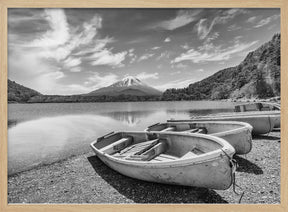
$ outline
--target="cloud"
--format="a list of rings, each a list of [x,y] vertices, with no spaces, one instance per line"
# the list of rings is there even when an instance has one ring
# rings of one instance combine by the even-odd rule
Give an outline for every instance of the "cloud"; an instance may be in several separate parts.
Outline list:
[[[257,43],[259,41],[252,41],[254,42],[247,43],[243,43],[235,42],[234,45],[226,48],[221,48],[221,46],[217,47],[216,46],[212,52],[211,48],[208,52],[207,49],[196,50],[192,49],[189,50],[185,53],[183,53],[179,56],[174,59],[171,63],[177,63],[183,61],[191,61],[194,63],[210,62],[217,61],[221,61],[230,59],[233,54],[241,52],[249,48]]]
[[[90,21],[86,22],[83,23],[82,29],[78,33],[76,29],[72,35],[71,38],[65,45],[61,46],[59,46],[56,50],[54,49],[50,49],[48,56],[49,57],[55,57],[58,61],[62,59],[64,59],[74,51],[77,56],[77,48],[81,48],[80,52],[78,51],[79,55],[84,54],[86,50],[87,51],[91,50],[90,46],[94,44],[94,49],[91,49],[95,51],[104,47],[107,43],[111,41],[111,39],[107,39],[109,38],[103,40],[99,39],[94,39],[97,34],[97,30],[102,27],[101,26],[102,19],[99,15],[95,15]]]
[[[172,64],[172,68],[174,68],[174,67],[179,69],[183,69],[187,67],[188,67],[188,66],[182,63],[178,63],[176,64]]]
[[[101,26],[102,18],[96,14],[89,22],[84,22],[81,31],[77,28],[73,29],[69,29],[66,16],[62,9],[45,9],[46,13],[50,14],[49,16],[45,16],[49,21],[49,23],[51,30],[49,30],[43,35],[39,38],[33,40],[32,42],[24,43],[17,47],[26,48],[30,48],[30,51],[32,51],[36,48],[38,48],[39,55],[43,58],[50,59],[55,59],[58,63],[65,59],[74,51],[74,55],[81,55],[86,54],[92,51],[103,48],[108,42],[111,42],[111,39],[107,38],[103,40],[95,39],[93,38],[96,36],[98,28],[102,27]],[[94,48],[90,48],[91,44],[96,46]],[[76,49],[81,47],[80,52]]]
[[[30,47],[55,47],[63,44],[69,40],[70,36],[69,31],[69,27],[67,21],[66,16],[63,10],[61,9],[47,9],[45,10],[44,11],[44,16],[45,20],[49,23],[50,29],[43,35],[29,44]]]
[[[254,27],[255,28],[259,28],[268,24],[272,21],[277,19],[281,16],[279,15],[274,15],[269,17],[268,17],[264,19],[263,19],[257,23]]]
[[[234,31],[242,29],[242,27],[238,26],[235,24],[231,25],[226,29],[229,31]]]
[[[91,41],[95,36],[97,32],[97,28],[98,29],[102,28],[102,17],[98,15],[94,15],[94,17],[88,22],[84,22],[83,26],[84,30],[81,34],[81,44],[87,44],[91,42]]]
[[[205,42],[210,42],[217,39],[219,36],[220,35],[219,32],[214,32],[213,34],[206,38]]]
[[[15,81],[28,87],[36,90],[44,94],[56,94],[60,92],[56,88],[58,85],[58,81],[65,77],[65,73],[61,72],[58,66],[53,64],[50,64],[42,60],[36,52],[25,51],[20,49],[15,50],[10,53],[8,59],[8,78]]]
[[[15,25],[22,24],[26,22],[37,22],[42,20],[43,18],[43,13],[38,10],[33,9],[35,10],[26,9],[25,14],[21,13],[22,14],[15,14],[15,10],[9,10],[8,13],[9,18],[8,19],[8,25],[11,24]]]
[[[155,72],[157,73],[150,74],[145,72],[143,72],[139,73],[137,76],[136,74],[136,78],[143,80],[152,79],[158,79],[159,77],[159,73]]]
[[[217,20],[217,23],[225,24],[226,23],[230,20],[231,20],[237,16],[241,14],[245,14],[250,13],[247,10],[239,8],[231,8],[233,9],[224,10],[217,18],[216,16]]]
[[[93,90],[98,89],[102,87],[106,87],[109,86],[114,83],[118,81],[118,76],[114,74],[110,73],[106,75],[102,76],[98,75],[100,74],[96,72],[97,73],[93,73],[93,75],[88,78],[87,81],[84,82],[85,86],[89,86],[90,90]]]
[[[70,71],[73,72],[81,72],[81,70],[82,72],[81,67],[77,66],[79,67],[74,67],[70,68]]]
[[[182,88],[186,87],[190,84],[195,82],[197,80],[193,79],[179,79],[181,80],[177,80],[171,81],[167,83],[156,86],[153,86],[157,89],[161,91],[165,91],[166,89],[173,88]]]
[[[144,28],[146,29],[162,29],[171,31],[186,25],[196,20],[197,19],[197,15],[203,10],[200,9],[196,9],[192,10],[179,10],[175,18],[168,20],[161,21],[151,25],[150,25]]]
[[[71,34],[70,39],[66,40],[65,44],[56,46],[57,47],[51,46],[45,48],[40,52],[40,56],[44,58],[49,59],[53,58],[60,63],[62,63],[64,67],[69,68],[74,67],[73,69],[69,69],[73,72],[77,72],[82,71],[80,67],[76,68],[76,66],[81,64],[81,59],[74,57],[77,56],[81,56],[85,60],[93,60],[90,64],[94,66],[99,65],[108,65],[114,67],[118,67],[124,65],[121,63],[125,58],[126,52],[122,52],[114,54],[109,50],[104,47],[109,43],[113,43],[115,39],[107,37],[103,39],[96,38],[97,33],[98,29],[102,27],[102,17],[96,14],[93,18],[88,21],[83,23],[81,31],[77,28],[70,30]],[[35,46],[35,40],[31,43],[25,46]],[[64,17],[62,17],[67,24],[65,14],[63,11]],[[57,28],[58,31],[66,31],[63,29]],[[73,59],[68,56],[73,54],[74,58]],[[67,29],[69,25],[65,25],[65,29]],[[64,26],[64,23],[59,26]],[[54,23],[55,21],[51,22]]]
[[[154,56],[154,54],[152,53],[147,53],[138,58],[138,62],[149,59],[150,58]]]
[[[214,19],[213,19],[211,23],[210,22],[209,24],[207,19],[201,19],[196,26],[197,27],[197,31],[199,39],[202,40],[209,34],[213,27],[216,22],[216,18]]]
[[[147,38],[146,38],[142,36],[142,37],[130,40],[125,43],[128,44],[135,44],[142,43],[147,41]]]
[[[158,61],[163,58],[170,58],[171,54],[172,54],[171,51],[163,51],[165,52],[161,52],[161,54],[155,59]]]
[[[156,47],[152,47],[151,50],[156,50],[162,48],[158,46],[154,46]]]
[[[69,95],[80,94],[84,94],[92,91],[94,90],[90,88],[82,85],[76,84],[68,84],[70,85],[60,86],[59,85],[59,90],[61,90],[61,94],[64,95]]]
[[[206,38],[204,42],[203,41],[203,45],[198,47],[199,50],[203,51],[207,51],[216,50],[220,48],[222,46],[217,46],[217,47],[211,42],[215,40],[219,37],[220,34],[218,32],[214,32],[213,34]]]
[[[238,40],[244,37],[241,35],[238,36],[237,35],[234,39],[234,40]]]
[[[129,56],[133,56],[135,54],[133,53],[135,50],[135,48],[132,48],[128,50],[129,54]]]
[[[186,50],[190,48],[188,44],[186,43],[183,45],[181,45],[181,49],[182,48]]]
[[[131,64],[135,62],[137,60],[137,56],[135,54],[132,58],[131,56],[131,59],[129,63]]]
[[[183,73],[180,71],[177,71],[175,72],[170,73],[170,75],[173,75],[171,76],[176,75]]]
[[[54,71],[56,72],[50,72],[43,75],[40,77],[46,78],[50,78],[54,80],[60,79],[64,77],[65,76],[63,72],[59,71]]]
[[[257,17],[255,16],[251,16],[253,17],[248,18],[246,22],[249,23],[254,23],[256,21]]]
[[[223,11],[214,18],[213,20],[209,21],[208,19],[204,18],[205,19],[200,19],[198,23],[196,24],[196,28],[199,39],[202,40],[206,38],[212,30],[215,24],[225,24],[229,21],[236,17],[237,15],[242,14],[246,14],[247,12],[246,10],[242,9],[228,9],[230,10],[225,10]]]
[[[108,65],[114,67],[119,67],[123,66],[122,61],[124,61],[126,56],[128,52],[126,51],[121,52],[114,54],[109,50],[107,49],[105,49],[98,52],[96,52],[90,56],[85,58],[92,61],[89,63],[94,66],[103,65]]]
[[[131,64],[135,62],[137,58],[137,55],[135,55],[135,48],[131,48],[128,50],[128,54],[127,55],[130,60],[129,63]]]
[[[73,83],[64,85],[65,84],[60,84],[54,83],[52,87],[48,91],[49,94],[68,95],[79,94],[87,93],[100,88],[108,86],[116,82],[118,78],[117,76],[113,74],[109,74],[102,76],[101,76],[97,73],[94,72],[92,76],[88,77],[88,78],[82,85],[81,83],[77,84]],[[48,78],[46,77],[44,78],[43,78],[42,82]],[[51,86],[51,84],[47,84],[47,86]],[[50,82],[52,81],[47,81]]]
[[[195,71],[202,72],[205,70],[203,69],[198,69]]]
[[[67,66],[65,67],[69,68],[80,65],[82,61],[81,60],[80,58],[68,57],[64,62],[63,60],[64,66]]]
[[[235,37],[234,37],[233,41],[236,43],[239,43],[241,38],[242,38],[244,37],[240,35]]]
[[[107,49],[106,44],[114,42],[113,38],[106,37],[101,39],[98,31],[102,26],[102,17],[96,13],[92,18],[77,26],[69,25],[66,15],[63,9],[46,9],[41,11],[37,15],[38,20],[47,23],[41,31],[33,34],[35,28],[27,35],[22,34],[17,30],[8,36],[13,40],[9,40],[9,78],[38,91],[44,94],[70,94],[75,92],[75,84],[67,85],[62,83],[76,79],[63,70],[67,69],[71,72],[80,72],[84,70],[82,66],[84,62],[87,64],[87,59],[93,65],[108,65],[114,67],[121,67],[127,53],[126,51],[112,53],[112,49]],[[104,77],[98,76],[99,80],[107,80],[108,83],[117,77],[110,75]],[[82,91],[88,91],[94,87],[84,86],[79,85]],[[96,77],[86,80],[88,82],[96,81]],[[99,85],[106,84],[103,82],[98,82]],[[84,75],[81,75],[82,79]],[[62,80],[64,78],[68,79]]]
[[[171,38],[167,37],[164,41],[165,42],[171,42]]]
[[[114,39],[112,38],[107,37],[103,39],[97,39],[93,42],[92,47],[89,47],[82,49],[82,47],[80,51],[75,51],[75,53],[72,53],[73,55],[78,56],[86,56],[93,53],[101,50],[108,44],[114,42]],[[92,42],[92,39],[91,40]]]

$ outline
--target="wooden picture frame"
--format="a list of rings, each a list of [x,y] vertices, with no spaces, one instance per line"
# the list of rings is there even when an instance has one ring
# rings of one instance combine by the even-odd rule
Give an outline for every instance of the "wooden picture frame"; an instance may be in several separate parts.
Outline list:
[[[179,1],[173,0],[127,0],[123,1],[113,0],[59,0],[55,1],[43,0],[34,1],[28,0],[0,0],[0,14],[1,32],[0,36],[1,40],[0,49],[1,47],[0,90],[0,151],[0,212],[24,211],[28,211],[32,212],[37,211],[89,211],[93,210],[102,211],[180,211],[253,211],[271,211],[280,212],[288,211],[288,156],[286,152],[288,148],[287,111],[287,104],[288,102],[286,97],[288,77],[288,61],[285,56],[288,54],[288,1],[284,0],[251,0],[247,1],[239,0],[183,0]],[[281,133],[281,203],[273,205],[262,204],[252,205],[238,204],[240,205],[187,204],[164,204],[123,204],[119,205],[113,204],[83,204],[79,205],[71,204],[28,204],[8,204],[7,195],[7,99],[7,20],[7,12],[8,8],[87,8],[91,7],[108,8],[281,8],[281,55],[285,55],[281,59],[281,96],[282,100],[281,121],[282,128]]]

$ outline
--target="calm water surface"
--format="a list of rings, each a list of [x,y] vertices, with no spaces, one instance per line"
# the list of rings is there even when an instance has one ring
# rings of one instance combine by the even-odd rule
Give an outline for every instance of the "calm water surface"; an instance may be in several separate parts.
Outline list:
[[[187,102],[136,102],[114,103],[69,103],[47,104],[9,104],[8,109],[8,122],[9,126],[8,133],[8,175],[27,170],[39,165],[48,164],[75,155],[84,153],[90,151],[89,144],[96,138],[113,131],[128,131],[137,130],[142,131],[148,126],[159,122],[163,122],[169,119],[185,119],[200,115],[204,115],[219,112],[231,111],[233,107],[233,103],[229,102],[193,101]]]

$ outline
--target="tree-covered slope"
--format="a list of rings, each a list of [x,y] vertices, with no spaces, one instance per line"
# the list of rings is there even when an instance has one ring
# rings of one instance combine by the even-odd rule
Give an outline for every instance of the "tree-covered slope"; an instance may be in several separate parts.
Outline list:
[[[23,102],[23,103],[28,101],[31,97],[37,96],[41,96],[42,94],[34,90],[21,85],[15,82],[8,79],[8,102]]]
[[[187,88],[179,89],[169,89],[164,92],[162,98],[164,100],[190,100],[213,99],[240,98],[245,97],[249,98],[254,97],[263,98],[281,95],[280,94],[280,34],[275,34],[272,39],[272,40],[266,43],[254,51],[248,54],[242,63],[235,67],[228,68],[220,71],[211,76],[200,81],[189,85]]]

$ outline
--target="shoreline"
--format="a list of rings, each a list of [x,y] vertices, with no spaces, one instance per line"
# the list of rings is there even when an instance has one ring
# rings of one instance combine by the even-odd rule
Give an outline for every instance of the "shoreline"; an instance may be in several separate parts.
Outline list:
[[[134,179],[121,175],[108,167],[98,159],[92,151],[87,152],[87,153],[71,157],[48,165],[44,165],[25,171],[8,176],[8,203],[90,203],[103,204],[120,203],[124,204],[147,203],[222,203],[220,204],[238,203],[240,196],[235,194],[232,186],[228,189],[223,191],[201,188],[170,185],[146,182]],[[280,204],[280,131],[274,131],[266,135],[253,137],[253,146],[251,152],[246,155],[234,156],[239,165],[236,172],[236,184],[243,189],[236,187],[237,193],[245,192],[242,198],[241,204]]]
[[[246,98],[246,97],[234,99],[235,98],[219,99],[211,99],[191,100],[153,100],[133,101],[81,101],[74,101],[68,102],[70,101],[49,102],[18,102],[8,101],[8,104],[34,104],[57,103],[55,104],[60,103],[110,103],[129,102],[163,102],[180,101],[178,102],[185,101],[222,101],[240,103],[247,102],[279,102],[281,101],[281,97],[279,96],[275,96],[273,97],[272,97],[264,99],[254,97],[250,98]]]

